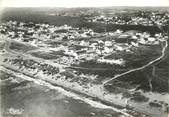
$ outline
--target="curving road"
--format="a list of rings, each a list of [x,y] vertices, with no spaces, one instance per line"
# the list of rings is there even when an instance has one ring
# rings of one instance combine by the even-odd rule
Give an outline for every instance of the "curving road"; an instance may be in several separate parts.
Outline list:
[[[165,41],[165,45],[163,49],[162,48],[162,52],[161,56],[145,65],[139,68],[133,69],[134,70],[130,70],[121,74],[117,76],[113,77],[114,79],[124,75],[125,75],[132,72],[143,69],[162,59],[165,55],[165,51],[168,46],[168,44],[166,40]],[[13,54],[17,54],[16,55],[20,54],[25,57],[33,59],[37,61],[42,61],[49,64],[49,63],[57,66],[58,65],[53,63],[53,62],[46,60],[42,60],[37,58],[30,55],[25,54],[27,53],[22,53],[13,51],[9,48],[10,44],[10,40],[8,41],[7,42],[5,49],[9,52]],[[111,110],[112,109],[117,112],[119,112],[124,115],[128,116],[132,116],[126,112],[122,110],[119,110],[111,106]],[[85,97],[81,97],[81,95],[76,94],[76,98],[77,96],[79,100],[87,100],[87,102],[93,101]],[[29,80],[34,80],[37,84],[37,82],[40,83],[36,80],[38,79],[34,79],[32,78]],[[46,84],[46,82],[42,81],[39,82],[43,84],[42,85]],[[109,79],[108,81],[107,79],[107,82],[112,81],[110,80],[114,80],[113,79]],[[22,77],[24,78],[26,77],[26,79],[25,79],[26,81],[28,77],[27,76]],[[62,68],[66,66],[59,65],[61,66],[59,67],[63,67]],[[49,87],[49,85],[53,87],[51,84],[47,84]],[[19,74],[20,77],[20,75],[23,76],[23,74]],[[67,92],[71,93],[73,92],[69,91]],[[93,102],[96,103],[97,103],[97,101]]]
[[[166,39],[165,41],[164,39],[165,45],[163,48],[161,54],[162,52],[161,56],[152,61],[151,61],[147,64],[141,67],[130,70],[121,74],[119,74],[110,79],[107,80],[103,82],[103,86],[104,85],[115,79],[116,79],[129,73],[144,69],[145,68],[161,60],[165,55],[166,48],[168,47],[168,43]]]

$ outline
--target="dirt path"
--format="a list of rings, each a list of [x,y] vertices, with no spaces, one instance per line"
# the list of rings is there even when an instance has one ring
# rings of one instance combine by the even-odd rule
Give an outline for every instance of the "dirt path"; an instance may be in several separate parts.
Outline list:
[[[86,68],[82,67],[70,66],[59,64],[49,60],[45,60],[41,58],[33,57],[33,56],[26,53],[17,52],[12,50],[9,48],[12,41],[15,41],[10,39],[5,39],[6,42],[5,47],[6,51],[11,52],[9,53],[16,54],[14,55],[20,54],[25,57],[28,58],[35,60],[39,62],[40,61],[48,64],[53,65],[62,69],[65,68],[73,68],[78,69],[93,70],[105,70],[107,69],[97,68]],[[105,80],[104,82],[103,80],[103,86],[111,81],[127,74],[130,73],[140,70],[141,70],[155,63],[156,63],[162,59],[165,55],[166,48],[168,47],[168,43],[166,39],[165,41],[164,39],[165,45],[163,48],[161,54],[162,52],[161,56],[152,61],[151,61],[147,64],[141,67],[129,70],[129,71],[124,72],[120,74],[115,75],[113,78]],[[18,41],[16,42],[21,43],[23,42],[19,42]]]
[[[168,43],[166,39],[165,41],[164,39],[165,45],[163,48],[161,54],[162,52],[161,56],[152,61],[151,61],[147,64],[141,67],[130,70],[121,74],[119,74],[110,79],[107,80],[103,82],[103,86],[104,85],[115,79],[116,79],[129,73],[144,69],[145,68],[161,60],[165,55],[166,48],[168,47]]]

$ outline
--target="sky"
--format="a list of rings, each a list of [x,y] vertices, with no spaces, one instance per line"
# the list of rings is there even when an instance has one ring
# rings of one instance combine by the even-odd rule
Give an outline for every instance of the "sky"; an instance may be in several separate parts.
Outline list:
[[[169,0],[0,0],[0,7],[98,7],[115,6],[168,6],[169,8]]]

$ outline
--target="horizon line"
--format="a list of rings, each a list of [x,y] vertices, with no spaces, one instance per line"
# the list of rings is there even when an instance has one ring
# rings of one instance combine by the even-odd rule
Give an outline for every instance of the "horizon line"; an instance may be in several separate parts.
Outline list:
[[[127,6],[122,6],[118,5],[120,6],[81,6],[77,7],[79,6],[75,7],[70,7],[62,6],[64,7],[54,6],[6,6],[2,8],[100,8],[113,7],[168,7],[169,9],[169,6],[164,6],[166,5],[162,6],[131,6],[125,5]]]

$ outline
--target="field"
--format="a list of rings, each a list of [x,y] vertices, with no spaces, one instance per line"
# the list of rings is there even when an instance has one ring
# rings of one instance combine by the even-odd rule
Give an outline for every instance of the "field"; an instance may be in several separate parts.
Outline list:
[[[0,44],[0,50],[3,50],[5,46],[5,42],[1,41]]]
[[[38,52],[33,52],[30,54],[36,57],[46,59],[46,60],[55,59],[59,58],[61,56],[62,52],[48,52],[40,51],[36,51]]]
[[[12,42],[11,41],[10,49],[17,51],[24,52],[22,53],[26,52],[37,49],[36,47],[28,44],[28,45],[20,43]]]
[[[142,89],[147,90],[145,91],[162,92],[168,92],[169,90],[168,85],[169,67],[168,61],[169,57],[168,50],[166,50],[166,56],[161,61],[154,65],[150,66],[143,70],[139,71],[137,71],[130,73],[129,74],[118,78],[117,80],[121,82],[124,82],[128,84],[129,85],[138,85],[137,90]],[[111,86],[114,87],[116,86],[116,83],[117,81],[112,81],[112,85],[107,86],[109,90],[110,88],[111,90]],[[127,88],[126,86],[125,88]],[[111,85],[111,82],[110,83]]]
[[[156,46],[152,46],[146,47],[148,46],[142,46],[138,48],[133,48],[133,53],[125,52],[120,52],[112,53],[111,55],[107,56],[104,57],[107,59],[117,59],[121,58],[125,60],[126,62],[124,66],[121,66],[113,64],[113,65],[105,63],[99,63],[95,61],[97,60],[93,60],[81,62],[77,65],[72,65],[74,66],[81,67],[83,68],[77,68],[76,70],[81,72],[84,73],[88,73],[98,75],[104,77],[104,76],[108,77],[112,77],[117,74],[119,74],[132,69],[140,67],[146,64],[150,61],[155,59],[155,58],[160,56],[161,54],[160,49],[161,51],[161,46],[157,45],[159,46],[154,45]],[[85,69],[85,68],[89,68],[90,69]],[[104,78],[101,79],[104,80]]]

